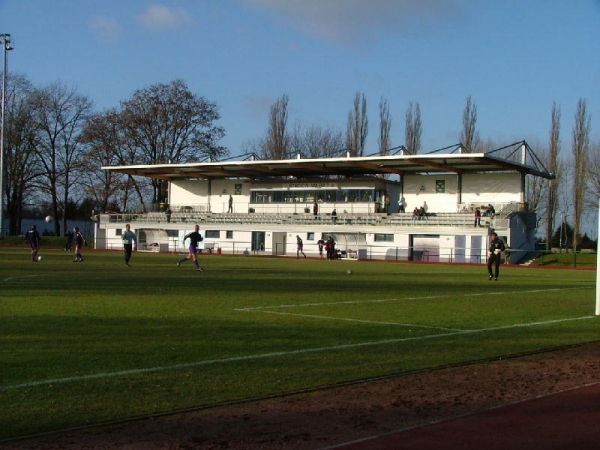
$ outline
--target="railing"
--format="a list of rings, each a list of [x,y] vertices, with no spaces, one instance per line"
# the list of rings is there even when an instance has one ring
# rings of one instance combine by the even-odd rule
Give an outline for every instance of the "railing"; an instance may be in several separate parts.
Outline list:
[[[300,225],[350,225],[399,227],[473,227],[475,222],[472,213],[430,213],[423,216],[415,217],[412,213],[386,214],[339,214],[335,216],[328,214],[322,214],[314,215],[309,213],[297,214],[225,213],[205,213],[193,211],[191,212],[174,212],[168,215],[164,212],[153,212],[141,214],[106,214],[100,215],[100,220],[112,223],[118,223],[139,222],[150,223],[223,224]],[[508,227],[508,218],[497,215],[493,217],[481,217],[481,226],[488,227]]]

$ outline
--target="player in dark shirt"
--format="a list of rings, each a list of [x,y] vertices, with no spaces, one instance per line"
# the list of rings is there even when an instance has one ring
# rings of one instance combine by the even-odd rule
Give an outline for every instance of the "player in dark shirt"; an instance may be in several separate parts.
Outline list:
[[[487,265],[488,270],[489,274],[489,279],[490,281],[493,277],[497,282],[499,274],[499,267],[501,259],[501,252],[505,250],[505,245],[503,241],[499,239],[497,233],[493,232],[491,235],[492,240],[490,241],[489,254]],[[492,271],[492,266],[496,267],[495,268],[495,272]]]
[[[83,235],[77,226],[74,229],[75,253],[75,257],[74,262],[83,262],[83,258],[81,254],[81,249],[85,243],[85,240]]]
[[[32,225],[31,229],[27,231],[25,239],[28,243],[31,249],[31,259],[33,262],[37,261],[37,254],[39,250],[40,240],[40,235],[36,229],[36,225]]]
[[[201,272],[204,270],[199,264],[197,258],[198,249],[198,245],[203,239],[202,235],[199,232],[199,227],[197,224],[195,227],[195,231],[190,233],[184,236],[183,243],[185,246],[185,242],[189,237],[190,243],[188,249],[188,255],[178,260],[177,265],[179,267],[181,263],[185,262],[187,260],[192,259],[197,270]]]

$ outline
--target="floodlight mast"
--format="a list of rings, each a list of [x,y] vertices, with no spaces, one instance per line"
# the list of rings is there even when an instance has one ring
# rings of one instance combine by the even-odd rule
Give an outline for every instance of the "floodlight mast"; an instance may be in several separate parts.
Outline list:
[[[11,42],[11,35],[6,33],[4,34],[0,34],[0,42],[2,43],[3,51],[3,73],[2,77],[1,106],[0,131],[0,237],[4,236],[4,153],[5,131],[6,92],[6,86],[7,70],[8,66],[7,61],[7,52],[13,49]]]

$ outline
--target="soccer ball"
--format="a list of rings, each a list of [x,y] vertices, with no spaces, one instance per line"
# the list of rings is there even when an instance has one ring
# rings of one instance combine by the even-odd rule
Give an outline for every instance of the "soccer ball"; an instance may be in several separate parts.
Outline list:
[[[350,269],[347,270],[348,275],[352,275],[353,271]]]
[[[37,257],[38,261],[42,261],[43,259],[43,258],[41,255]]]
[[[45,220],[47,223],[51,223],[53,220],[52,216],[47,216],[45,219]]]

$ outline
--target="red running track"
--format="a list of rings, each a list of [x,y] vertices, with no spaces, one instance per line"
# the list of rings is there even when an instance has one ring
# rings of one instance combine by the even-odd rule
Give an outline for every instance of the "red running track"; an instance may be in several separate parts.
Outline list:
[[[588,386],[569,390],[507,405],[488,410],[417,427],[327,448],[345,450],[397,450],[401,449],[422,450],[472,450],[570,449],[577,450],[600,450],[600,382]]]

